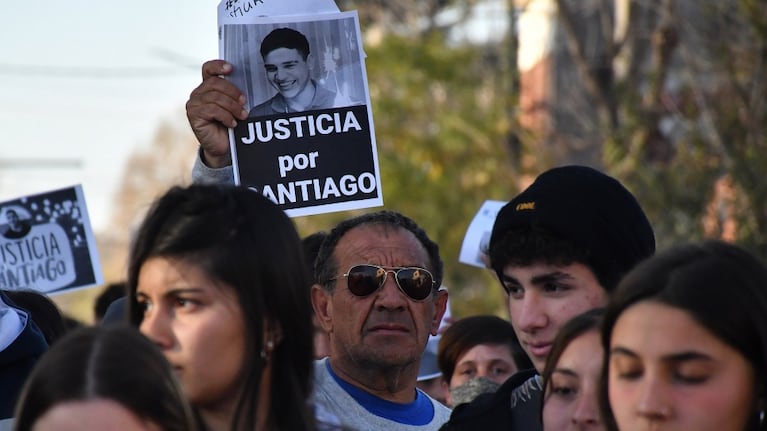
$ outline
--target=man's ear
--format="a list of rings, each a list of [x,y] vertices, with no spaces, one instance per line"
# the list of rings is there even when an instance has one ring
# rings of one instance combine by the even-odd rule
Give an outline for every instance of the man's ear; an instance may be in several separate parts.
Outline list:
[[[446,289],[440,288],[436,293],[434,297],[434,313],[432,321],[431,330],[431,334],[436,336],[444,314],[446,312],[448,293]]]
[[[316,318],[324,331],[331,333],[332,331],[333,312],[332,307],[332,292],[329,292],[326,288],[319,284],[314,284],[311,289],[311,299]]]

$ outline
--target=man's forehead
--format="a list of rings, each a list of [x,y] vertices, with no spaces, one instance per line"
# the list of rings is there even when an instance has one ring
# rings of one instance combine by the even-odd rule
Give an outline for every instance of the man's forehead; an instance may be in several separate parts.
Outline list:
[[[302,61],[304,60],[302,55],[297,49],[291,48],[280,47],[273,50],[266,54],[264,58],[265,63],[272,63],[295,62]]]
[[[403,260],[414,264],[418,263],[425,264],[428,260],[428,254],[423,246],[413,233],[405,228],[383,224],[365,224],[353,228],[346,232],[339,240],[334,253],[340,261],[346,258],[367,259],[388,259]]]

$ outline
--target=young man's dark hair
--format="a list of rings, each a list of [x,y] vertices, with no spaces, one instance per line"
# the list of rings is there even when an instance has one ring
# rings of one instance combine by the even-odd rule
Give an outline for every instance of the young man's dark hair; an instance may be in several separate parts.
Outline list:
[[[269,33],[263,40],[260,47],[260,55],[265,58],[268,53],[276,49],[281,48],[295,49],[302,54],[305,61],[310,53],[309,44],[307,38],[301,33],[293,29],[287,28],[278,28]]]

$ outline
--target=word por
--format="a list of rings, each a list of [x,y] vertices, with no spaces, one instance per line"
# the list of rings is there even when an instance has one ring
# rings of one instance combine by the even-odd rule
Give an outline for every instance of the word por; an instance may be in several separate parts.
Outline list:
[[[289,171],[293,170],[294,167],[299,170],[303,170],[309,168],[316,168],[316,160],[319,152],[315,151],[307,154],[300,153],[295,155],[296,156],[286,155],[278,156],[278,161],[280,173],[280,177],[284,178]]]

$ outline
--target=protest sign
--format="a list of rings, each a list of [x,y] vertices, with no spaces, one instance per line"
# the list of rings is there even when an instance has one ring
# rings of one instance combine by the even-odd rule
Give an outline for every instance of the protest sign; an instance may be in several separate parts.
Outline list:
[[[483,204],[478,211],[467,229],[462,245],[459,258],[459,262],[478,267],[486,268],[487,253],[492,230],[497,214],[506,203],[505,201],[487,200]]]
[[[253,188],[274,201],[291,216],[298,216],[379,206],[383,203],[374,130],[357,12],[321,13],[306,15],[261,16],[257,14],[235,17],[219,8],[220,57],[234,66],[229,79],[242,90],[248,101],[249,118],[229,131],[235,182]]]
[[[104,283],[95,244],[95,240],[90,223],[81,185],[23,197],[0,203],[0,289],[9,290],[29,289],[45,293],[59,292]]]

